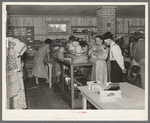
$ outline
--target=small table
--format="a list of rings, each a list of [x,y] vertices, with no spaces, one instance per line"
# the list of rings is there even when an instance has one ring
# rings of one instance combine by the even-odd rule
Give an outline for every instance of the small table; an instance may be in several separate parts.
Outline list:
[[[124,83],[120,83],[120,87],[122,92],[122,97],[120,98],[115,98],[116,100],[115,102],[111,102],[103,103],[102,102],[99,97],[95,93],[90,90],[89,90],[87,86],[81,86],[77,88],[81,91],[82,97],[82,103],[83,109],[87,109],[87,100],[92,104],[98,109],[140,109],[144,110],[145,108],[145,90],[142,89],[130,84],[126,82],[122,82]]]
[[[44,62],[46,66],[46,69],[48,73],[48,81],[50,89],[52,85],[52,80],[51,82],[52,76],[52,65],[53,67],[52,63],[48,62]]]

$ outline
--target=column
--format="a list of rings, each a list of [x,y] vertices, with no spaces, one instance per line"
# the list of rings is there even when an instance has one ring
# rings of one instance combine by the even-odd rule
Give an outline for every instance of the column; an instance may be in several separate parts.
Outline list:
[[[115,33],[116,27],[115,29],[116,25],[116,8],[118,7],[114,6],[101,6],[101,7],[97,9],[97,35],[102,35],[108,31],[110,31],[113,35],[114,33],[114,37],[115,37]],[[111,75],[110,76],[111,66],[109,58],[107,61],[108,73],[108,80],[106,81],[110,81]]]
[[[97,35],[101,35],[108,31],[110,31],[115,37],[115,30],[116,14],[116,6],[101,6],[101,7],[97,9]]]

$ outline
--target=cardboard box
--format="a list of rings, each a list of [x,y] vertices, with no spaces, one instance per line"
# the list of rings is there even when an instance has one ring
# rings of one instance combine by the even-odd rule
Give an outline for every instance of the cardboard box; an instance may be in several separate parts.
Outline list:
[[[87,81],[87,85],[90,90],[92,89],[92,85],[95,84],[100,83],[100,81]]]
[[[100,91],[102,91],[104,87],[104,85],[100,83],[93,83],[91,86],[91,90],[96,93],[100,93]]]
[[[87,81],[88,88],[96,94],[99,94],[97,95],[101,98],[110,97],[122,97],[121,92],[121,90],[104,90],[106,87],[107,86],[99,82],[95,83],[95,81],[89,81],[88,83]]]

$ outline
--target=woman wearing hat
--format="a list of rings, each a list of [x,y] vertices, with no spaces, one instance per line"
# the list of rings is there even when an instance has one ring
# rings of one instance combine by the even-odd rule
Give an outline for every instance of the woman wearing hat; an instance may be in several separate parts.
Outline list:
[[[124,66],[124,59],[120,48],[113,40],[113,34],[110,34],[112,33],[108,31],[108,33],[107,31],[104,35],[103,33],[104,42],[109,46],[110,46],[110,51],[109,55],[111,63],[111,82],[121,82],[122,80],[121,76],[123,71],[124,74],[126,71],[125,67]]]
[[[44,43],[44,44],[41,45],[38,50],[36,54],[34,59],[33,66],[32,75],[36,77],[36,84],[40,84],[38,82],[38,78],[45,78],[48,82],[48,74],[45,67],[44,62],[45,61],[49,61],[50,63],[50,47],[52,43],[51,39],[46,39]]]

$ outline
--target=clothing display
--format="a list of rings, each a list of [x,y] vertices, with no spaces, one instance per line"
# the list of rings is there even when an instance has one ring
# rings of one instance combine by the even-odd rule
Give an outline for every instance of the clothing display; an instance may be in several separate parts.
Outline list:
[[[18,73],[20,74],[18,79],[19,81],[18,85],[19,83],[19,89],[16,96],[13,97],[13,109],[23,109],[27,108],[25,94],[24,85],[23,80],[23,76],[22,72]]]
[[[11,52],[13,53],[9,53],[7,57],[7,66],[8,64],[7,68],[8,66],[8,71],[13,71],[14,70],[19,71],[20,70],[18,65],[19,61],[19,60],[15,54],[16,53]]]
[[[8,48],[7,59],[7,67],[8,85],[7,83],[9,90],[9,98],[12,98],[13,102],[12,101],[13,107],[11,108],[16,109],[25,109],[27,107],[26,104],[25,93],[23,79],[23,70],[20,55],[22,55],[25,51],[27,48],[26,44],[25,44],[21,42],[17,39],[10,37],[9,36],[6,40],[8,45],[7,50]]]
[[[24,53],[27,48],[26,44],[25,44],[21,42],[17,39],[10,37],[8,37],[8,50],[7,61],[7,65],[8,71],[17,71],[21,70],[21,61],[19,56],[20,56]]]
[[[41,46],[35,56],[33,66],[32,75],[36,76],[34,77],[42,78],[46,78],[48,81],[48,74],[45,66],[44,61],[46,61],[47,57],[46,58],[47,53],[51,52],[50,51],[49,46],[48,44],[45,44],[41,45]]]

